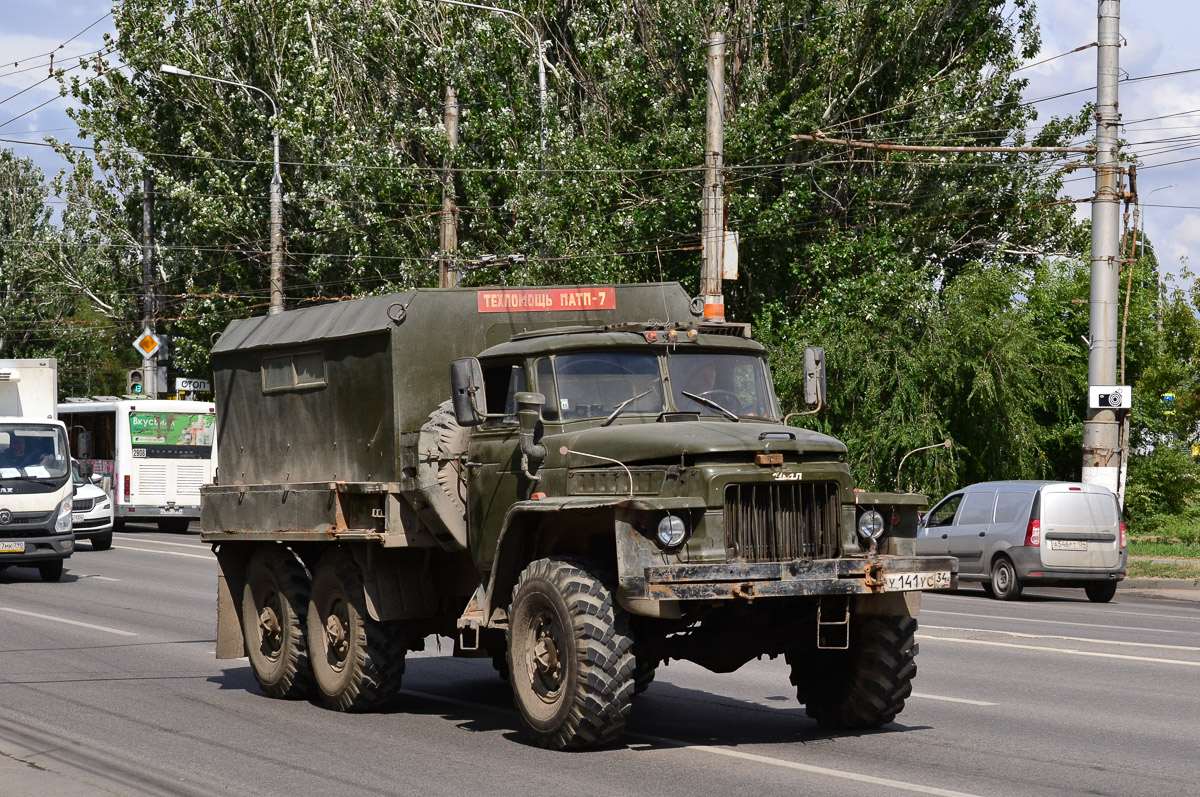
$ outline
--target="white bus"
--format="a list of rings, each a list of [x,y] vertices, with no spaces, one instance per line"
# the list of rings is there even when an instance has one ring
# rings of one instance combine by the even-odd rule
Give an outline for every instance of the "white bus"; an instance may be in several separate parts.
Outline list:
[[[215,404],[209,402],[145,399],[123,400],[70,399],[58,405],[59,419],[66,425],[73,457],[92,466],[93,473],[101,475],[114,500],[114,530],[120,531],[126,522],[155,522],[162,531],[176,532],[186,530],[189,522],[200,518],[200,486],[213,482],[216,465],[215,432]]]

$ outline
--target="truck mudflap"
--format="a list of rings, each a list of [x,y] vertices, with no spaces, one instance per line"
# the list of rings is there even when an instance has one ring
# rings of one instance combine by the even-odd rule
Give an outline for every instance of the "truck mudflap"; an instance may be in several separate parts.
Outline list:
[[[921,557],[877,556],[846,559],[760,563],[685,564],[647,567],[645,571],[645,592],[640,597],[656,600],[683,600],[744,599],[803,596],[874,594],[956,588],[958,580],[958,563],[955,557]]]

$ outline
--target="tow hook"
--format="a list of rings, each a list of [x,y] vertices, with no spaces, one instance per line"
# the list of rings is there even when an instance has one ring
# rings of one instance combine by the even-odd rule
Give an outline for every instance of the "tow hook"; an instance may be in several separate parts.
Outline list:
[[[884,567],[883,563],[878,561],[874,561],[865,563],[863,568],[864,580],[864,585],[870,589],[881,589],[884,585],[883,571]]]

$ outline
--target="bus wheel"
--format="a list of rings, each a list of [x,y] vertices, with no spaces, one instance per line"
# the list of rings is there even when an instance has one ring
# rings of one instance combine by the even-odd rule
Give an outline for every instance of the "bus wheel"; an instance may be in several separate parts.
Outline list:
[[[370,711],[385,705],[399,689],[405,666],[405,638],[399,624],[373,621],[367,613],[362,576],[358,566],[348,552],[335,547],[323,555],[315,570],[307,620],[313,672],[320,697],[327,707],[342,711]]]
[[[305,614],[308,607],[310,583],[307,571],[292,551],[280,545],[268,544],[257,548],[248,563],[242,601],[242,623],[247,652],[255,678],[265,694],[274,698],[293,699],[306,697],[311,691],[312,676],[305,633]]]

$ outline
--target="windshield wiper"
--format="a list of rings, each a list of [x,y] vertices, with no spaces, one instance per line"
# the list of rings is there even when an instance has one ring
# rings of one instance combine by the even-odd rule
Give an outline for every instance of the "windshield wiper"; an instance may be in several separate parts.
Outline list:
[[[653,392],[654,388],[651,388],[618,404],[609,416],[608,416],[601,425],[603,427],[609,425],[625,408],[631,404]]]
[[[739,416],[724,407],[712,399],[685,391],[681,391],[681,394],[701,404],[717,410],[728,418],[736,422],[740,421]]]

